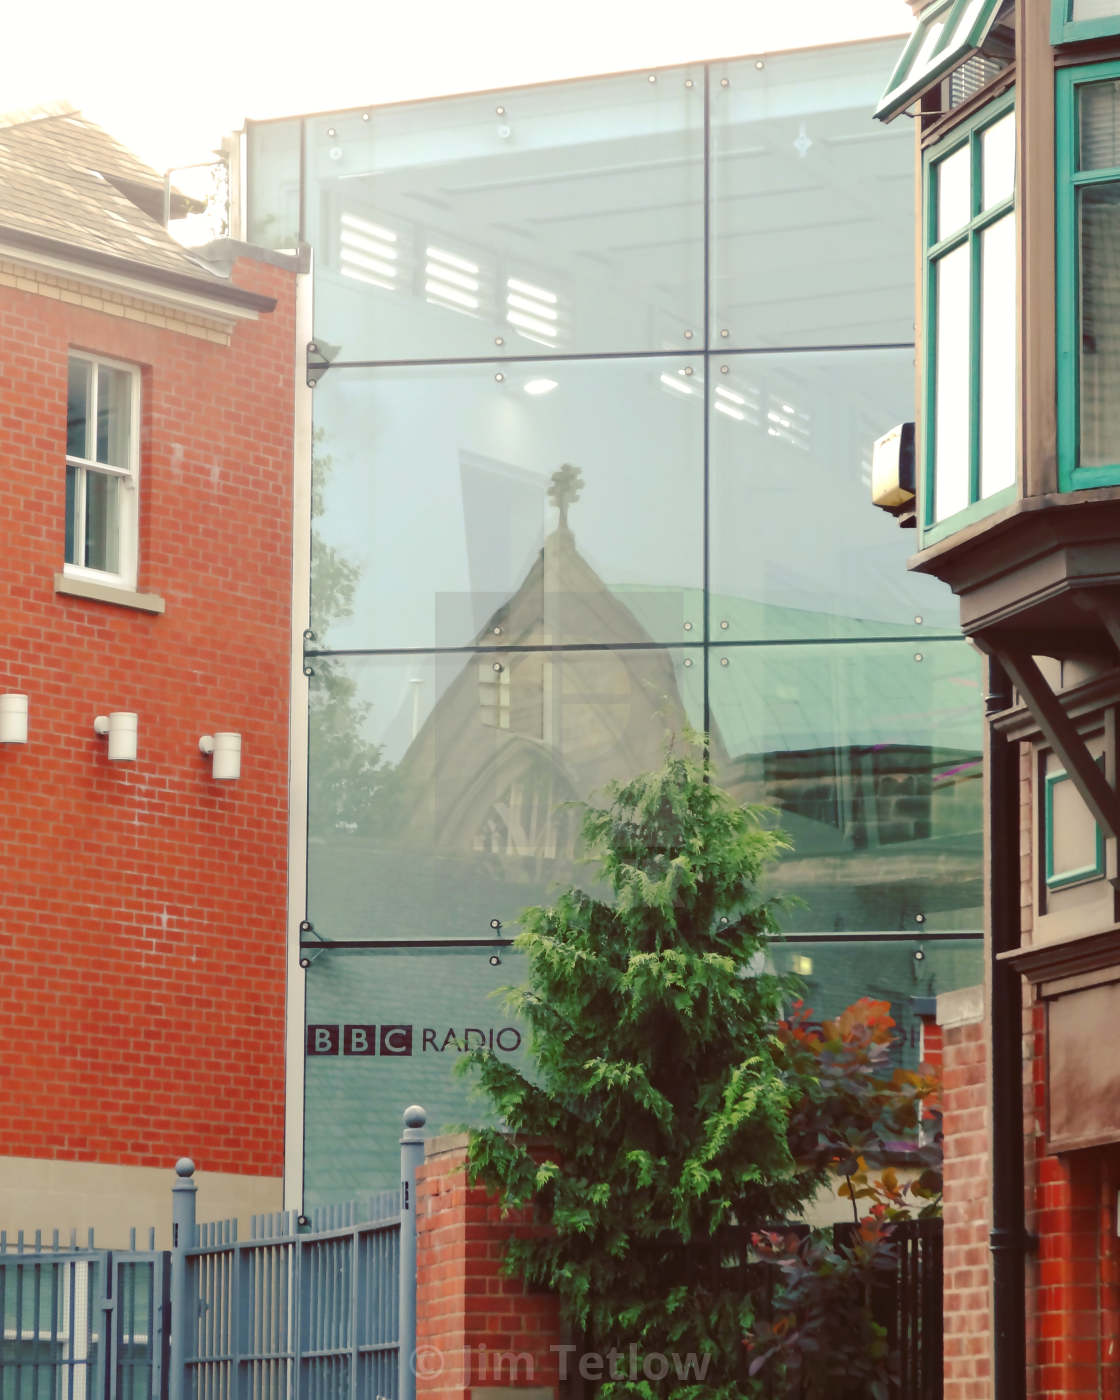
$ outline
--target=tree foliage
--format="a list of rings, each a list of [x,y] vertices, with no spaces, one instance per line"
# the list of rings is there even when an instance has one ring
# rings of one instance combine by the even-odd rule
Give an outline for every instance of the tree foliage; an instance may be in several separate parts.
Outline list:
[[[510,992],[510,1003],[531,1029],[532,1077],[489,1052],[472,1055],[483,1088],[508,1129],[480,1130],[471,1141],[472,1170],[513,1205],[534,1201],[553,1229],[540,1238],[514,1242],[513,1259],[530,1279],[556,1289],[571,1320],[589,1333],[600,1352],[613,1347],[711,1356],[702,1386],[624,1379],[605,1382],[602,1395],[651,1394],[672,1385],[676,1394],[732,1395],[741,1369],[742,1336],[753,1320],[751,1301],[722,1280],[723,1227],[738,1221],[781,1219],[811,1195],[823,1172],[817,1163],[799,1164],[790,1149],[786,1125],[803,1092],[777,1025],[791,988],[762,967],[767,940],[775,930],[774,908],[758,893],[761,874],[787,843],[713,783],[697,752],[677,752],[658,771],[612,787],[607,807],[586,809],[581,835],[612,897],[606,901],[574,888],[549,907],[527,910],[517,944],[530,964],[527,986]],[[559,1150],[541,1155],[532,1145],[543,1140]]]
[[[875,1295],[893,1287],[896,1264],[893,1230],[898,1221],[939,1215],[942,1183],[937,1081],[927,1068],[913,1072],[890,1063],[895,1025],[886,1002],[862,999],[833,1019],[817,1024],[800,1002],[778,1029],[808,1090],[790,1117],[790,1141],[800,1160],[826,1165],[832,1178],[842,1180],[837,1194],[851,1201],[854,1221],[846,1239],[831,1231],[762,1230],[752,1236],[757,1255],[774,1269],[771,1309],[747,1333],[751,1375],[766,1375],[775,1393],[799,1395],[801,1400],[886,1399],[895,1361],[886,1329],[876,1317]],[[902,1172],[888,1163],[898,1158],[907,1168]]]
[[[794,1218],[839,1164],[856,1183],[861,1154],[878,1128],[902,1123],[878,1078],[881,1027],[856,1017],[835,1032],[810,1026],[804,1013],[783,1019],[796,995],[790,981],[768,971],[767,945],[776,931],[775,902],[760,894],[762,873],[787,847],[786,838],[711,782],[699,737],[690,735],[684,750],[671,748],[660,770],[608,788],[606,806],[585,808],[581,835],[609,896],[569,888],[549,906],[526,910],[516,945],[529,964],[524,987],[506,989],[508,1004],[528,1026],[531,1057],[526,1071],[484,1049],[464,1057],[501,1122],[471,1135],[470,1170],[510,1207],[533,1204],[546,1230],[510,1242],[509,1267],[558,1293],[566,1314],[597,1352],[698,1358],[703,1368],[651,1380],[642,1372],[608,1370],[599,1390],[605,1400],[626,1396],[718,1399],[764,1393],[755,1375],[769,1359],[789,1369],[765,1331],[767,1271],[808,1295],[813,1285],[786,1267],[780,1246],[756,1232],[753,1266],[728,1269],[729,1240],[743,1239],[743,1229]]]

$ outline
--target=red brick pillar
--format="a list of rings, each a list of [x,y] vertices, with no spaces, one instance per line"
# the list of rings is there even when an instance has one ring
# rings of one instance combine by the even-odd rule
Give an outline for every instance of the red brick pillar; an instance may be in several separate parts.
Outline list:
[[[416,1400],[556,1400],[564,1338],[557,1300],[550,1295],[530,1293],[519,1276],[507,1276],[501,1268],[509,1238],[538,1230],[527,1210],[504,1214],[485,1188],[469,1185],[466,1171],[467,1137],[458,1135],[432,1139],[417,1178],[417,1327]]]
[[[937,999],[938,1020],[942,1033],[944,1164],[944,1400],[987,1400],[991,1393],[990,1191],[989,1119],[987,1099],[987,1053],[983,986],[941,994]]]

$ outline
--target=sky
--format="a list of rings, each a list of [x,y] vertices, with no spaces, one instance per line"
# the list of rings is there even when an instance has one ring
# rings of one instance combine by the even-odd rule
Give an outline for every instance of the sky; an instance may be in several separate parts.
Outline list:
[[[913,26],[907,0],[562,0],[547,7],[538,0],[399,0],[391,6],[383,0],[216,0],[188,7],[161,0],[52,0],[40,6],[16,3],[6,7],[0,67],[0,111],[67,99],[160,171],[210,159],[224,135],[240,129],[244,120],[397,101],[691,61],[753,54],[881,35],[908,33]]]

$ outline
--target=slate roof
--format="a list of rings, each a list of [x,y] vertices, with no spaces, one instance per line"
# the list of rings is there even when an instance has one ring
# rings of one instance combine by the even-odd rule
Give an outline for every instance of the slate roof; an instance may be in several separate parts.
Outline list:
[[[0,241],[66,253],[80,262],[125,268],[131,275],[202,292],[242,304],[271,306],[271,300],[244,292],[208,269],[169,234],[160,222],[164,179],[76,109],[62,106],[0,116]],[[177,195],[180,209],[190,205]]]

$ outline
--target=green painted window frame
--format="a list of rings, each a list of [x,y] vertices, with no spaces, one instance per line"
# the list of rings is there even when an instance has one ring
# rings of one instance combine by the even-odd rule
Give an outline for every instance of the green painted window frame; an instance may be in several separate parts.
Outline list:
[[[926,89],[949,73],[986,39],[1004,0],[943,0],[923,13],[893,70],[874,114],[880,120],[888,121],[904,110]]]
[[[923,199],[923,339],[924,353],[921,446],[919,548],[924,548],[1005,507],[1016,499],[1018,487],[1014,483],[987,497],[980,497],[980,239],[982,232],[1004,217],[1015,217],[1017,182],[1011,196],[987,210],[979,209],[981,182],[981,138],[984,132],[1016,107],[1014,88],[982,108],[924,155],[922,177]],[[970,372],[970,505],[940,520],[934,520],[935,452],[937,337],[936,268],[944,256],[967,243],[970,248],[970,323],[968,353]],[[970,149],[970,220],[950,237],[937,242],[937,199],[936,172],[941,164],[967,144]]]
[[[1056,211],[1056,322],[1059,490],[1064,492],[1120,483],[1120,461],[1102,466],[1080,467],[1080,295],[1080,249],[1077,200],[1077,191],[1090,185],[1120,183],[1120,166],[1082,173],[1077,170],[1079,143],[1078,116],[1078,91],[1093,82],[1120,80],[1120,60],[1081,65],[1059,70],[1056,75],[1055,102],[1056,168],[1055,189]]]
[[[1046,774],[1044,790],[1044,879],[1047,890],[1054,891],[1103,877],[1105,852],[1104,837],[1099,824],[1094,823],[1096,835],[1095,860],[1093,864],[1064,872],[1055,871],[1053,840],[1054,832],[1053,809],[1053,790],[1060,783],[1069,780],[1069,775],[1064,769]]]
[[[1051,43],[1056,44],[1098,38],[1120,33],[1120,5],[1115,16],[1086,20],[1075,20],[1071,18],[1074,0],[1052,0],[1051,25]]]

